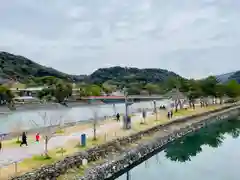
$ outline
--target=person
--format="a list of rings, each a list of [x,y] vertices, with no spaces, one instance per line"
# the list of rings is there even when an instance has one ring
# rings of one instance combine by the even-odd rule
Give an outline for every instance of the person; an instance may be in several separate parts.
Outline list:
[[[118,113],[117,112],[116,116],[118,123],[120,120],[120,114]]]
[[[170,118],[170,111],[168,111],[167,116],[169,120]]]
[[[171,110],[170,113],[170,117],[172,120],[173,114],[173,110]]]
[[[2,138],[0,138],[0,152],[2,148]]]
[[[39,142],[40,140],[40,134],[38,132],[36,135],[36,142]]]
[[[27,141],[27,137],[25,132],[23,132],[22,135],[22,141],[20,145],[20,148],[24,143],[27,147],[28,146]]]

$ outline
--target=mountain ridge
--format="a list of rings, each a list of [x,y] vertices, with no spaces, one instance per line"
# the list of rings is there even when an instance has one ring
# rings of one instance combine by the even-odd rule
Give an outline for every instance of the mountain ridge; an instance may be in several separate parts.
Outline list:
[[[131,82],[135,82],[139,81],[147,83],[156,82],[163,82],[166,78],[173,77],[181,77],[181,76],[173,72],[164,69],[156,68],[148,68],[142,69],[134,67],[125,67],[115,66],[107,68],[100,68],[95,71],[89,75],[73,75],[62,72],[51,67],[44,66],[29,59],[23,56],[17,55],[12,54],[7,52],[0,52],[0,83],[9,80],[20,81],[25,81],[32,78],[48,76],[53,76],[65,80],[73,82],[79,82],[84,81],[86,82],[100,84],[109,81],[114,80],[119,82],[123,81],[126,83]]]

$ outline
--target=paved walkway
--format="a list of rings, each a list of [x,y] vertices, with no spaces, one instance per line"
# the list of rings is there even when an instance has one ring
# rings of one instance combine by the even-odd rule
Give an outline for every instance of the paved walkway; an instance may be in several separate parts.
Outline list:
[[[44,154],[44,143],[33,143],[26,147],[25,146],[8,149],[4,149],[4,146],[0,154],[0,169],[2,166],[6,166],[13,163],[22,161],[24,159],[32,157],[34,155]],[[93,136],[93,130],[92,128],[90,129],[82,130],[81,132],[73,133],[69,135],[65,136],[56,136],[51,138],[48,144],[48,148],[49,150],[57,148],[62,146],[68,141],[72,139],[79,139],[80,141],[80,136],[83,132],[84,133],[86,134],[88,138]],[[106,132],[106,129],[116,129],[122,127],[122,122],[113,122],[105,124],[97,128],[97,134],[102,134]],[[140,121],[142,117],[140,113],[138,113],[133,116],[132,121]],[[150,112],[149,111],[148,116],[148,117],[152,116]]]

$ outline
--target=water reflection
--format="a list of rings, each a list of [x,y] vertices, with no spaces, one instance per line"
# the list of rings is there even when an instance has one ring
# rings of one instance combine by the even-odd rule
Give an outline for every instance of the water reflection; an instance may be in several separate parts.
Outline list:
[[[150,158],[119,177],[118,180],[143,180],[147,179],[156,180],[160,179],[165,180],[172,179],[183,180],[199,180],[203,179],[210,180],[217,180],[222,179],[237,180],[239,179],[238,168],[240,164],[237,157],[239,156],[240,146],[240,120],[231,120],[229,121],[225,121],[212,124],[207,127],[200,129],[198,132],[192,133],[170,144],[166,149]],[[230,149],[232,153],[228,153]]]
[[[197,132],[188,135],[175,141],[168,146],[164,151],[166,153],[166,157],[173,161],[185,162],[186,161],[191,161],[191,157],[195,156],[202,151],[201,145],[207,145],[211,147],[216,148],[220,146],[225,138],[224,134],[228,134],[235,138],[239,137],[240,131],[240,121],[238,120],[229,120],[231,121],[220,122],[216,124],[209,125],[209,126],[201,129]]]

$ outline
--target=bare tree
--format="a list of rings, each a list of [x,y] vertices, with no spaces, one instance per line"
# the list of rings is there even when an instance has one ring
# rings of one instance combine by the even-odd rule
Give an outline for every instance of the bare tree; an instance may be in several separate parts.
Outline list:
[[[57,114],[57,117],[50,114],[46,112],[42,112],[44,113],[39,113],[40,117],[41,117],[41,121],[40,122],[38,121],[31,120],[31,122],[36,128],[40,128],[44,127],[44,129],[41,133],[44,140],[45,145],[44,148],[45,152],[44,153],[46,157],[49,157],[48,152],[48,144],[50,139],[55,135],[56,129],[57,128],[58,128],[62,125],[63,121],[62,115],[61,114]]]
[[[19,143],[20,141],[20,137],[22,133],[22,132],[24,129],[24,124],[22,120],[23,119],[18,119],[20,120],[13,122],[15,123],[12,123],[10,128],[11,128],[12,133],[17,136],[17,140],[16,143]]]
[[[99,109],[98,105],[99,105],[97,101],[94,99],[92,99],[91,102],[92,106],[90,106],[93,113],[93,140],[97,140],[97,135],[96,131],[98,118],[98,109]]]
[[[98,107],[97,106],[93,106],[92,108],[93,114],[93,140],[97,140],[97,135],[96,131],[98,118]]]

